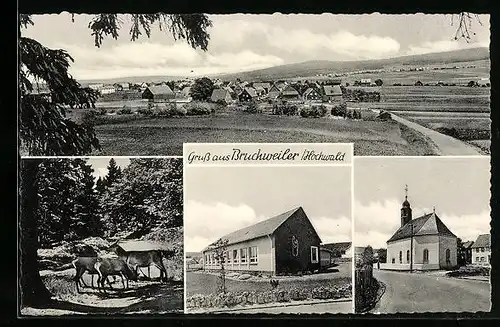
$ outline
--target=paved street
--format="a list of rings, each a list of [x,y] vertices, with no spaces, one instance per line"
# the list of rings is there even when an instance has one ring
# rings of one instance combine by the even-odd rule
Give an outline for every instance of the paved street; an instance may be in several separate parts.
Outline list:
[[[353,313],[353,303],[350,301],[348,302],[326,303],[322,303],[310,305],[302,305],[281,307],[265,308],[245,310],[242,310],[241,313],[249,314],[254,313],[258,313],[281,314],[279,313],[287,314],[306,313],[317,314],[332,313],[330,314],[341,313]]]
[[[467,312],[490,311],[490,286],[488,282],[472,280],[468,280],[420,274],[416,273],[412,274],[403,272],[397,272],[378,270],[374,270],[374,277],[386,285],[386,289],[384,294],[372,312],[377,313],[389,313],[436,312]]]
[[[481,153],[472,146],[462,141],[449,136],[430,129],[423,126],[419,124],[415,123],[391,113],[393,120],[399,122],[416,131],[421,133],[426,136],[430,138],[438,149],[440,155],[481,155]]]

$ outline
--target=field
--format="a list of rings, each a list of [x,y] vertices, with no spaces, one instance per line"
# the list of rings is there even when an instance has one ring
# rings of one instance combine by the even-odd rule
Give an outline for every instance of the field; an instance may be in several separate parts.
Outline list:
[[[290,278],[284,277],[279,280],[279,285],[280,289],[287,290],[294,288],[309,288],[335,286],[347,284],[352,280],[351,262],[339,264],[336,268],[339,272],[329,272],[320,274]],[[201,272],[188,272],[186,276],[186,298],[198,294],[203,294],[205,295],[217,293],[218,276],[214,274],[209,274]],[[262,278],[262,280],[254,280],[248,281],[242,280],[226,279],[227,292],[255,291],[258,290],[263,291],[272,289],[267,278]]]
[[[432,155],[433,151],[424,138],[419,134],[401,127],[398,123],[370,120],[345,120],[274,116],[231,112],[233,113],[220,113],[204,116],[173,118],[140,118],[132,114],[128,122],[125,116],[113,118],[113,123],[95,126],[103,151],[103,155],[111,154],[130,155],[182,155],[183,143],[224,142],[245,143],[260,142],[279,143],[284,141],[289,142],[309,142],[313,143],[336,142],[354,142],[354,151],[356,155]]]

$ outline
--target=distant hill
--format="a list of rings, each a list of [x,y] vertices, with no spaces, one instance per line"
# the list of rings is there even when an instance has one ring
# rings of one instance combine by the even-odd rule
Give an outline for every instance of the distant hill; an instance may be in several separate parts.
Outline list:
[[[270,80],[312,76],[322,73],[339,73],[363,70],[373,70],[402,65],[420,65],[447,64],[483,60],[489,60],[489,49],[485,47],[475,48],[418,55],[404,56],[386,59],[357,61],[332,61],[324,60],[312,61],[276,66],[268,68],[245,72],[226,74],[206,75],[209,77],[215,77],[225,80],[233,80],[237,78],[244,80]],[[94,83],[99,83],[110,84],[124,82],[134,83],[151,82],[157,82],[173,80],[180,80],[186,78],[186,76],[133,76],[108,79],[82,80],[78,80],[83,84]]]
[[[202,257],[202,253],[200,252],[186,252],[185,256],[187,257],[196,258],[200,258]]]
[[[475,48],[451,51],[398,57],[386,59],[358,61],[329,61],[325,60],[319,61],[309,61],[300,63],[277,66],[259,70],[230,74],[219,76],[222,80],[233,80],[237,78],[244,80],[269,80],[312,76],[331,72],[338,73],[363,70],[373,70],[402,65],[420,65],[447,64],[472,61],[485,60],[489,60],[489,49],[485,47]]]

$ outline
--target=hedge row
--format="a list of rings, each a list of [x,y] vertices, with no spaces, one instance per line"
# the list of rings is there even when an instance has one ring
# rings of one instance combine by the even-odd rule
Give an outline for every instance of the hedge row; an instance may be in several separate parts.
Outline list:
[[[273,303],[279,303],[312,299],[338,299],[352,297],[351,284],[340,287],[318,287],[311,290],[297,288],[290,290],[272,290],[260,292],[238,292],[232,293],[203,295],[199,294],[190,297],[186,299],[186,305],[190,308],[213,308],[232,307],[238,305],[247,305]]]

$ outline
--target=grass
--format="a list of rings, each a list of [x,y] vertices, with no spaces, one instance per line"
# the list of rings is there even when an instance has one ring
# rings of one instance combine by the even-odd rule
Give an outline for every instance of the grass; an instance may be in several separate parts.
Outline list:
[[[412,146],[412,140],[408,142],[398,123],[366,120],[359,121],[324,119],[309,119],[298,117],[282,117],[267,115],[236,113],[221,113],[207,116],[176,118],[111,118],[125,121],[96,126],[96,131],[103,150],[102,155],[112,154],[129,155],[182,155],[183,143],[194,143],[227,142],[242,143],[265,142],[271,143],[292,142],[317,143],[340,142],[354,142],[355,155],[421,155],[429,151]]]
[[[303,289],[311,289],[323,286],[334,286],[345,285],[351,282],[351,263],[344,263],[338,266],[338,272],[305,276],[298,278],[284,278],[279,280],[279,288],[285,290],[300,288]],[[210,274],[202,272],[187,272],[186,279],[186,296],[189,297],[198,294],[208,295],[217,293],[218,276],[214,274]],[[226,279],[227,292],[237,292],[261,290],[272,290],[269,279],[264,279],[257,281],[253,279],[249,281]]]

